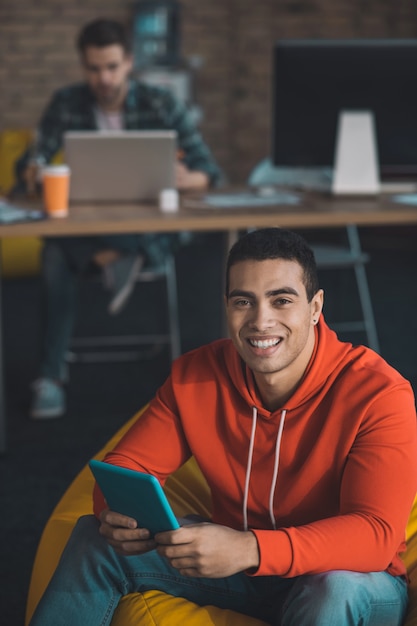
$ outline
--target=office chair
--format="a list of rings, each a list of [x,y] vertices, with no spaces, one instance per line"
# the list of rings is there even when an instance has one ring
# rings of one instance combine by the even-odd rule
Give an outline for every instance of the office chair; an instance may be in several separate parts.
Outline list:
[[[87,362],[92,363],[103,362],[131,361],[141,358],[148,358],[157,353],[164,344],[170,344],[170,352],[172,360],[181,355],[181,344],[178,305],[175,259],[172,255],[167,255],[164,263],[160,268],[142,270],[135,279],[139,283],[147,283],[157,281],[164,281],[165,285],[168,316],[168,331],[155,334],[145,333],[134,335],[119,335],[76,337],[72,339],[70,350],[67,354],[67,361],[71,363],[78,362]]]
[[[310,244],[315,256],[318,270],[335,270],[349,268],[354,270],[355,277],[362,313],[362,318],[358,320],[346,320],[342,322],[336,322],[328,324],[335,330],[341,332],[353,332],[364,331],[366,334],[368,346],[377,352],[380,350],[372,304],[365,268],[370,259],[369,255],[361,250],[358,228],[354,223],[346,225],[347,245]],[[251,172],[248,179],[248,186],[278,185],[283,184],[282,173],[279,168],[275,168],[269,159],[263,159]]]

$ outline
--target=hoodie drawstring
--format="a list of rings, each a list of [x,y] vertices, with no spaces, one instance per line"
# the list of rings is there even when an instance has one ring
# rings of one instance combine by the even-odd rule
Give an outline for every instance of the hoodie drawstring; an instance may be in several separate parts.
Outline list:
[[[252,414],[252,425],[247,464],[245,482],[243,504],[243,526],[245,531],[249,530],[248,529],[247,516],[247,508],[249,488],[250,477],[252,465],[253,458],[253,454],[257,421],[257,411],[256,407],[253,407]]]
[[[257,423],[257,411],[256,407],[253,407],[252,414],[252,425],[247,464],[245,482],[243,504],[243,527],[246,532],[248,529],[247,511],[249,488],[250,478],[252,467],[255,438]],[[278,476],[280,453],[282,436],[286,414],[286,410],[282,410],[281,415],[280,422],[276,439],[274,463],[274,467],[270,491],[269,502],[269,513],[273,529],[276,530],[276,525],[273,508],[273,502]]]

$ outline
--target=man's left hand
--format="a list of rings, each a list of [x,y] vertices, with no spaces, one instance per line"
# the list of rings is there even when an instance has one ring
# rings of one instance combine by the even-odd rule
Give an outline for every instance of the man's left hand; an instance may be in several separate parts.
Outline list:
[[[241,571],[258,567],[259,563],[259,552],[255,535],[251,532],[238,531],[224,526],[208,523],[203,523],[194,525],[188,525],[177,530],[160,533],[155,536],[158,553],[169,561],[172,566],[185,576],[217,578],[230,576]]]
[[[179,191],[196,190],[203,190],[207,188],[209,184],[209,179],[206,172],[189,170],[183,162],[177,160],[175,173],[176,179],[176,186]]]

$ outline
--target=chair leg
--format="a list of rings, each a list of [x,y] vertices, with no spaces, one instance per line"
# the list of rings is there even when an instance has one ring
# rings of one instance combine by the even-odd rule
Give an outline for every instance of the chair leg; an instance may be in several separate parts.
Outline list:
[[[138,335],[134,335],[83,337],[74,338],[71,343],[73,348],[83,348],[81,352],[70,350],[66,357],[68,362],[77,362],[104,363],[108,362],[131,361],[154,356],[162,344],[169,344],[172,361],[181,355],[181,346],[175,261],[174,256],[170,255],[166,258],[163,271],[145,271],[140,274],[139,282],[150,282],[161,279],[165,281],[168,315],[168,328],[166,333],[153,334],[145,333]],[[132,350],[132,346],[149,346],[146,350]]]
[[[173,360],[180,356],[181,352],[180,327],[179,323],[178,302],[177,281],[176,277],[175,260],[173,256],[168,256],[165,263],[166,275],[166,282],[168,302],[168,309],[169,325],[171,349],[171,358]]]
[[[354,268],[360,301],[362,309],[365,328],[368,340],[369,347],[379,353],[380,349],[375,320],[365,268],[362,262],[356,262]],[[358,226],[352,224],[347,226],[347,233],[350,247],[355,256],[359,259],[362,252],[357,227]]]

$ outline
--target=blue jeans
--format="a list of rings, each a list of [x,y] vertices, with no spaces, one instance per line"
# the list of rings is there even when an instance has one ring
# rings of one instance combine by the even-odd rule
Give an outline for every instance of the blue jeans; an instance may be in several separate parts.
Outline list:
[[[344,571],[334,571],[322,574],[301,576],[294,579],[283,579],[275,576],[251,577],[243,573],[221,579],[183,577],[154,551],[138,556],[123,557],[117,554],[98,533],[98,521],[92,516],[80,517],[53,577],[30,622],[30,626],[108,626],[119,601],[126,594],[148,590],[159,590],[188,599],[200,605],[210,604],[259,618],[273,625],[294,626],[401,626],[407,606],[407,586],[403,577],[393,577],[384,572],[360,573]]]

